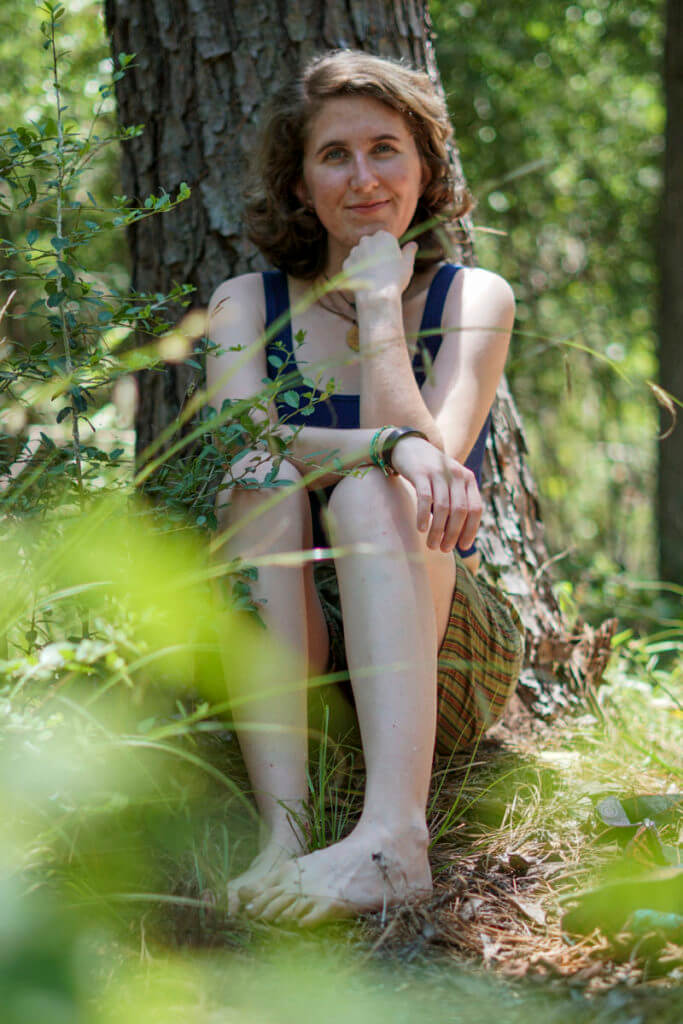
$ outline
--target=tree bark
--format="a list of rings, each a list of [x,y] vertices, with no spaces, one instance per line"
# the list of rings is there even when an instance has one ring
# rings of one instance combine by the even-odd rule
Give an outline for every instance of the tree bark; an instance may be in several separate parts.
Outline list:
[[[660,382],[662,386],[679,400],[683,400],[683,356],[681,352],[681,339],[683,335],[683,289],[680,284],[683,265],[683,133],[681,129],[681,113],[683,106],[683,0],[668,0],[667,7],[664,81],[667,115],[664,180],[660,230],[660,273],[661,279],[659,349]],[[659,577],[683,586],[683,423],[680,412],[672,430],[672,411],[661,406],[661,439],[659,446],[657,520],[659,544]]]
[[[214,287],[228,276],[263,267],[262,259],[241,233],[240,218],[243,171],[265,101],[276,87],[314,53],[337,47],[355,48],[385,56],[402,57],[425,69],[441,89],[432,43],[426,0],[185,0],[106,0],[105,11],[113,52],[137,53],[134,68],[116,85],[120,119],[123,125],[145,123],[144,135],[125,144],[123,162],[123,191],[140,199],[164,186],[172,194],[183,180],[188,182],[194,193],[172,216],[150,218],[130,228],[134,288],[166,291],[174,281],[195,284],[197,304],[205,307]],[[553,595],[546,570],[551,562],[545,549],[535,486],[525,459],[524,433],[505,381],[496,400],[484,474],[486,510],[479,541],[489,571],[514,596],[527,630],[527,663],[520,692],[537,711],[551,714],[572,692],[600,679],[607,658],[613,622],[595,634],[581,626],[569,632]],[[177,366],[141,376],[137,429],[139,452],[175,418],[196,383],[189,368]],[[463,223],[460,234],[460,260],[466,264],[475,262],[469,223]],[[451,155],[458,178],[463,178],[456,148]]]

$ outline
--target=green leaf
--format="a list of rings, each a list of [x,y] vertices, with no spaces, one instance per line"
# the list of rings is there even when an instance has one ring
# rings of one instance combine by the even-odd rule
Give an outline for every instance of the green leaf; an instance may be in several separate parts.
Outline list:
[[[64,249],[70,244],[69,239],[57,236],[53,236],[50,241],[53,248],[58,252],[60,252]]]
[[[80,388],[76,387],[69,390],[72,395],[74,406],[78,412],[84,412],[87,408],[87,396]]]
[[[46,301],[46,305],[50,308],[54,308],[59,306],[67,297],[65,292],[60,290],[49,295]]]
[[[283,363],[283,359],[276,355],[272,354],[268,356],[268,363],[273,366],[277,368],[281,367]]]
[[[32,246],[39,236],[39,229],[33,229],[27,233],[27,242],[29,246]]]
[[[300,399],[299,395],[296,391],[290,390],[285,392],[282,397],[285,403],[291,407],[295,409],[299,409]]]
[[[71,414],[72,410],[71,406],[66,406],[60,410],[56,418],[56,422],[59,424],[64,420]]]
[[[63,275],[70,281],[74,281],[75,277],[74,273],[71,267],[67,264],[60,260],[56,261],[58,266]]]

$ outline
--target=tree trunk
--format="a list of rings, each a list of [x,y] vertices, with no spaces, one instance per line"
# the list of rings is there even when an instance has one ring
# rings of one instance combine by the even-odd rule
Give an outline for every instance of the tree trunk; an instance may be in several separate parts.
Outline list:
[[[259,254],[244,238],[240,226],[242,174],[265,101],[276,87],[314,53],[336,47],[355,48],[385,56],[402,57],[425,68],[440,89],[425,0],[237,0],[105,0],[106,19],[114,53],[137,53],[134,68],[116,85],[120,118],[123,125],[145,123],[144,135],[125,144],[123,162],[123,191],[140,199],[164,186],[172,194],[183,180],[188,182],[194,193],[173,215],[148,219],[130,228],[134,288],[166,291],[174,281],[195,284],[197,303],[205,307],[214,287],[227,276],[264,266]],[[537,711],[550,712],[566,701],[566,693],[600,679],[609,650],[610,622],[596,634],[581,627],[568,633],[550,587],[546,570],[550,562],[544,545],[536,492],[527,464],[522,426],[504,381],[496,401],[484,475],[486,512],[479,543],[490,571],[515,599],[527,629],[527,666],[520,692]],[[173,420],[196,382],[185,366],[142,375],[137,427],[139,452]],[[460,233],[462,263],[475,261],[467,222]],[[458,176],[463,178],[456,149],[451,156]]]
[[[683,133],[681,129],[681,113],[683,106],[683,0],[667,0],[667,15],[664,80],[667,116],[664,183],[660,232],[660,262],[661,284],[659,345],[660,380],[663,387],[679,400],[683,400],[683,358],[681,352],[681,339],[683,335],[683,290],[680,285],[683,265]],[[664,436],[659,445],[657,521],[659,542],[659,573],[661,578],[683,586],[683,425],[680,408],[677,421],[672,430],[671,411],[663,406],[661,410],[661,432]]]

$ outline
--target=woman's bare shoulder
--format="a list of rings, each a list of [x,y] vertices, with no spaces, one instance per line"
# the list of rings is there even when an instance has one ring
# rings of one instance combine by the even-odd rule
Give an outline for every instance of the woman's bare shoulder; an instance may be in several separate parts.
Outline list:
[[[216,287],[209,302],[209,316],[213,317],[225,310],[239,308],[243,316],[245,313],[253,315],[254,319],[263,320],[265,316],[265,304],[262,273],[250,272],[227,279]]]
[[[478,267],[463,267],[453,279],[446,298],[442,320],[444,343],[444,360],[448,351],[459,353],[498,352],[502,354],[507,351],[515,314],[515,301],[512,289],[507,281],[497,273]]]
[[[451,292],[459,291],[462,303],[477,303],[480,299],[500,305],[501,309],[514,309],[514,294],[510,285],[502,276],[497,273],[481,267],[462,267],[455,279],[460,288],[452,288]]]

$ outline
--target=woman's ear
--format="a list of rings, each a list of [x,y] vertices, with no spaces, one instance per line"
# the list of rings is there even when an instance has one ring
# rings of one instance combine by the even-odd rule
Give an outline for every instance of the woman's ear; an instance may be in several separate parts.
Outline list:
[[[312,207],[312,205],[309,191],[303,179],[300,179],[294,187],[294,191],[297,197],[303,206],[308,209]]]

